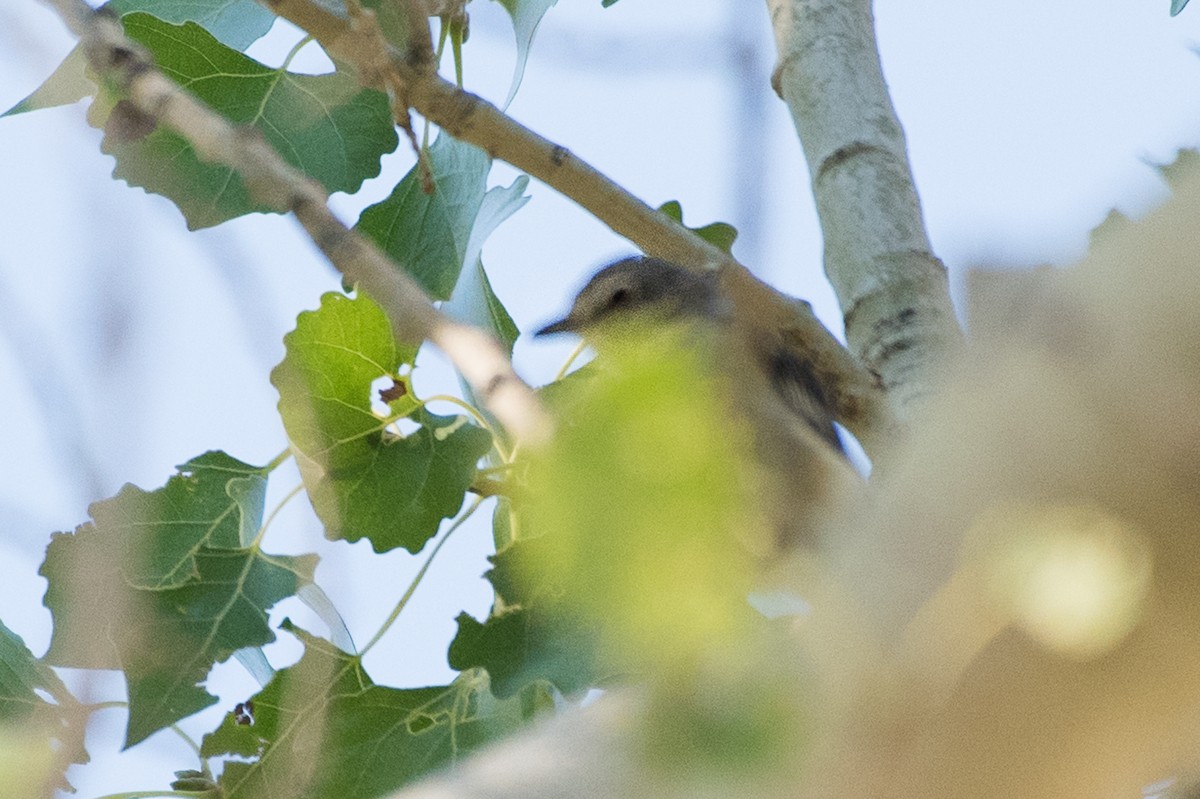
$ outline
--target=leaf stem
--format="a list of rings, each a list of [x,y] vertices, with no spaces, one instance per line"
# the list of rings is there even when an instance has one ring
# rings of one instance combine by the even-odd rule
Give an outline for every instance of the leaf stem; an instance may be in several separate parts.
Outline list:
[[[97,798],[100,799],[152,799],[158,797],[208,797],[212,795],[212,791],[186,791],[164,790],[153,790],[151,791],[143,791],[125,792],[105,795]]]
[[[563,379],[572,365],[584,351],[588,346],[585,341],[580,341],[555,376],[554,381]]]
[[[315,39],[311,34],[306,36],[297,43],[286,56],[283,63],[280,68],[281,71],[286,71],[289,67],[292,61],[305,46]]]
[[[289,458],[293,455],[290,446],[280,453],[267,464],[263,467],[264,471],[271,472],[277,468]]]
[[[363,658],[368,652],[382,637],[399,616],[415,592],[440,550],[453,533],[474,513],[485,498],[481,496],[475,499],[470,506],[450,527],[445,534],[432,550],[392,612],[372,638],[360,649],[359,658]]]
[[[301,482],[290,491],[280,500],[263,523],[250,546],[257,547],[276,516],[290,500],[303,490],[304,486]]]
[[[128,702],[117,700],[83,704],[82,707],[90,713],[98,710],[124,708],[128,708]]]
[[[463,67],[462,46],[464,39],[463,35],[464,31],[463,24],[460,18],[456,17],[452,17],[450,23],[450,36],[451,46],[454,58],[456,83],[461,90],[464,85],[463,74]]]
[[[461,399],[452,395],[444,394],[438,394],[427,398],[422,403],[426,405],[434,401],[444,401],[456,405],[465,411],[482,427],[492,435],[493,445],[503,462],[508,463],[511,459],[511,453],[506,450],[498,433],[483,415],[473,406]]]
[[[201,754],[201,749],[198,743],[176,723],[169,724],[169,728],[174,732],[192,749],[202,765],[207,769],[207,760]]]

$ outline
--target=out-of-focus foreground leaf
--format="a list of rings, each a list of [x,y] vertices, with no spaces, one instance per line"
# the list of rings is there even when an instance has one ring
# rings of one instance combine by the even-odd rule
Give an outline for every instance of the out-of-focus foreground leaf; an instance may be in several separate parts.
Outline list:
[[[0,794],[9,799],[40,799],[52,788],[72,790],[62,773],[70,763],[86,763],[89,759],[83,747],[85,712],[79,707],[51,668],[33,656],[21,638],[0,621]]]

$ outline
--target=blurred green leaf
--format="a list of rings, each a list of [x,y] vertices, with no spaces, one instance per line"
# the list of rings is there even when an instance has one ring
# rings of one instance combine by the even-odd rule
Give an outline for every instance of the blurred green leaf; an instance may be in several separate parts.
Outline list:
[[[1182,148],[1177,152],[1173,161],[1168,164],[1157,165],[1158,172],[1173,190],[1179,186],[1181,179],[1200,170],[1200,150],[1193,148]]]
[[[371,388],[373,380],[389,376],[398,381],[398,370],[413,354],[398,351],[384,313],[368,297],[349,298],[332,292],[324,296],[319,310],[300,314],[296,329],[285,337],[286,357],[272,373],[272,381],[280,393],[279,409],[311,501],[330,538],[356,541],[367,536],[378,553],[401,546],[415,553],[436,533],[441,520],[457,513],[475,473],[477,461],[490,449],[490,434],[462,418],[437,416],[418,408],[407,394],[392,403],[391,410],[407,416],[420,427],[403,436],[385,430],[385,420],[372,413]]]
[[[1184,9],[1190,0],[1172,0],[1170,10],[1170,15],[1174,16],[1180,13]]]
[[[569,405],[569,423],[560,425],[552,445],[531,459],[521,517],[525,536],[541,536],[531,557],[513,564],[533,586],[549,580],[562,581],[562,600],[603,631],[605,651],[626,671],[689,656],[746,623],[749,609],[746,599],[753,573],[752,543],[766,532],[765,520],[755,518],[752,494],[755,476],[748,431],[729,415],[729,388],[716,380],[707,367],[714,343],[691,328],[620,330],[595,342],[598,353],[594,376],[577,384],[578,392]]]
[[[301,639],[306,652],[297,664],[281,671],[252,701],[254,722],[242,725],[231,712],[215,732],[205,737],[201,748],[204,757],[228,755],[251,759],[252,763],[227,761],[220,780],[226,799],[286,799],[303,796],[307,799],[367,799],[384,794],[459,759],[468,752],[525,725],[527,715],[520,700],[501,702],[491,696],[485,674],[466,672],[449,685],[401,690],[374,684],[357,659],[285,621],[284,628]]]
[[[120,669],[126,672],[130,707],[126,746],[133,745],[156,731],[217,701],[200,686],[212,665],[225,660],[238,649],[267,644],[275,639],[267,624],[267,610],[311,580],[316,556],[287,557],[266,555],[256,545],[242,546],[241,534],[247,523],[256,529],[262,512],[261,472],[222,453],[208,453],[190,462],[163,488],[151,493],[128,487],[114,498],[92,505],[93,522],[81,526],[72,534],[54,534],[40,572],[49,582],[45,600],[55,622],[47,663],[69,667]]]
[[[315,76],[301,75],[267,67],[223,45],[200,26],[191,22],[177,27],[144,13],[131,13],[122,20],[128,35],[151,50],[161,70],[234,124],[257,128],[286,161],[317,181],[329,192],[356,192],[365,179],[379,175],[379,157],[395,148],[398,141],[386,98],[382,93],[361,89],[353,77],[342,73]],[[106,130],[101,149],[118,160],[113,176],[169,198],[181,209],[191,229],[211,226],[246,213],[275,210],[252,198],[242,178],[228,167],[204,162],[180,135],[164,129],[128,132],[113,109],[120,98],[102,91],[88,113],[91,123]]]
[[[732,225],[722,222],[716,222],[697,228],[687,227],[704,240],[726,252],[730,252],[738,234],[737,230]],[[679,223],[683,224],[683,214],[681,205],[678,201],[670,200],[657,209]]]
[[[443,132],[426,152],[436,190],[430,195],[422,190],[419,166],[415,166],[397,185],[389,197],[363,211],[355,229],[371,238],[415,278],[433,299],[449,300],[462,270],[475,221],[484,197],[487,176],[491,166],[491,159],[480,148],[458,141]]]
[[[32,654],[21,638],[0,621],[0,795],[22,797],[26,794],[13,789],[13,774],[19,772],[19,787],[34,788],[40,781],[68,792],[72,790],[63,772],[70,763],[86,763],[89,759],[83,744],[85,715],[53,670]],[[29,798],[45,794],[30,789]],[[38,772],[45,772],[35,777],[30,774]],[[47,693],[53,702],[42,695]]]

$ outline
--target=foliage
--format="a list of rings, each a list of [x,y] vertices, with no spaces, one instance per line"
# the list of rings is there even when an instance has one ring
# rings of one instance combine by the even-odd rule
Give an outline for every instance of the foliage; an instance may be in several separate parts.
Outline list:
[[[746,598],[761,573],[740,542],[764,538],[762,522],[746,510],[755,478],[749,438],[705,366],[707,341],[673,331],[604,340],[596,363],[557,380],[540,392],[558,422],[556,439],[539,452],[520,452],[465,389],[456,416],[432,413],[413,385],[419,350],[398,345],[385,312],[350,285],[313,301],[284,340],[285,355],[270,375],[289,449],[262,467],[214,450],[187,460],[161,488],[127,487],[88,508],[90,521],[51,536],[41,570],[54,634],[41,659],[0,622],[0,787],[23,769],[44,784],[66,788],[65,768],[88,762],[82,736],[91,707],[70,694],[55,669],[118,670],[128,686],[126,747],[135,746],[218,702],[207,681],[214,666],[235,657],[262,678],[261,690],[242,698],[198,746],[199,762],[180,763],[172,789],[228,799],[258,796],[371,799],[420,779],[598,689],[633,681],[647,688],[650,710],[638,750],[654,766],[737,781],[750,773],[791,776],[815,747],[818,700],[843,701],[837,668],[857,641],[834,653],[790,650],[779,643],[782,624],[752,612]],[[357,193],[399,143],[388,96],[365,88],[343,67],[315,76],[265,66],[243,53],[275,20],[251,0],[112,0],[128,35],[151,52],[162,70],[231,123],[256,130],[284,159],[329,192]],[[451,533],[493,493],[492,609],[483,618],[460,612],[446,659],[459,676],[443,685],[407,687],[376,684],[363,661],[421,585],[423,569],[375,635],[358,652],[316,581],[316,554],[274,554],[266,497],[278,465],[295,457],[306,497],[330,540],[427,555],[426,568]],[[491,155],[441,130],[386,198],[365,209],[354,223],[451,316],[491,332],[510,354],[520,332],[487,278],[482,251],[489,235],[527,202],[528,177],[490,186]],[[100,149],[115,160],[114,177],[172,200],[192,230],[265,210],[235,171],[205,161],[180,134],[141,126],[119,91],[87,74],[79,48],[9,115],[91,98],[89,121],[105,132]],[[1037,541],[980,556],[997,588],[993,603],[1016,615],[1047,560],[1081,558],[1055,535],[1076,512],[1050,517],[1049,534],[1006,506],[995,528],[1038,531]],[[1150,567],[1133,556],[1126,592],[1110,591],[1103,624],[1061,649],[1090,655],[1128,634],[1144,610]],[[512,19],[517,59],[506,106],[521,84],[535,31],[556,0],[499,0]],[[293,596],[313,606],[334,631],[329,641],[270,614]],[[263,650],[281,629],[304,649],[299,661],[275,670]],[[402,47],[407,23],[394,4],[372,0],[388,40]],[[462,80],[467,27],[457,11],[441,17]],[[728,252],[738,231],[720,221],[689,231]],[[1069,604],[1058,618],[1025,624],[1035,635],[1080,630]],[[1113,216],[1096,239],[1116,238],[1130,222]],[[658,210],[682,225],[682,205],[671,200]],[[1170,178],[1192,157],[1163,170]]]
[[[476,747],[521,728],[556,703],[693,651],[715,630],[695,623],[728,616],[738,589],[719,539],[736,519],[739,486],[729,453],[706,444],[684,452],[683,473],[710,475],[705,482],[665,484],[645,468],[680,425],[719,424],[720,411],[696,389],[697,365],[664,360],[664,351],[599,377],[588,368],[544,392],[570,425],[559,448],[531,464],[518,459],[467,390],[462,417],[432,414],[413,388],[417,350],[396,345],[388,319],[371,300],[348,287],[300,315],[271,376],[290,449],[263,467],[219,451],[189,459],[161,488],[129,486],[90,507],[90,521],[51,538],[41,570],[54,626],[49,652],[36,659],[17,636],[0,624],[0,721],[20,727],[53,783],[68,764],[87,762],[80,732],[89,712],[58,680],[54,667],[120,670],[129,689],[125,747],[132,747],[218,701],[205,683],[212,668],[235,655],[265,683],[202,739],[199,764],[181,763],[171,789],[224,796],[374,797],[453,762]],[[295,456],[307,497],[331,541],[369,540],[374,550],[420,552],[463,507],[479,480],[492,481],[506,495],[495,508],[494,608],[483,621],[462,613],[447,659],[461,674],[449,684],[409,689],[376,684],[361,661],[403,608],[408,594],[371,642],[357,652],[344,632],[331,643],[284,620],[279,627],[304,646],[300,661],[274,671],[261,650],[277,636],[269,614],[284,599],[298,596],[343,632],[342,620],[314,581],[316,554],[272,555],[266,497],[277,466]],[[308,76],[260,64],[242,52],[269,29],[274,16],[249,0],[112,0],[128,36],[149,50],[160,69],[232,123],[257,129],[286,160],[331,192],[356,192],[399,142],[386,96],[361,87],[348,71]],[[376,242],[454,317],[490,331],[510,352],[519,332],[488,280],[481,253],[488,235],[526,203],[527,177],[489,188],[490,156],[442,131],[388,196],[362,211],[355,228]],[[38,89],[7,113],[25,113],[91,97],[88,121],[105,131],[100,149],[116,160],[115,177],[173,200],[192,230],[263,210],[236,172],[205,161],[175,132],[147,127],[119,93],[87,70],[78,47]],[[555,0],[500,0],[513,21],[517,57],[509,100],[520,85],[535,30]],[[371,2],[391,42],[403,45],[405,20],[388,5]],[[666,557],[699,526],[714,532],[688,561]],[[463,19],[443,17],[462,73]],[[697,232],[727,250],[736,232],[718,223]],[[586,499],[593,524],[572,527],[573,506]],[[609,433],[632,414],[646,423],[616,438]],[[643,593],[652,585],[659,587],[646,614]],[[658,505],[663,490],[679,494],[669,507]],[[616,501],[625,510],[607,517],[602,508]],[[655,655],[654,640],[676,642]],[[678,202],[662,210],[681,220]],[[475,499],[454,526],[479,507]],[[641,465],[625,457],[641,450]]]

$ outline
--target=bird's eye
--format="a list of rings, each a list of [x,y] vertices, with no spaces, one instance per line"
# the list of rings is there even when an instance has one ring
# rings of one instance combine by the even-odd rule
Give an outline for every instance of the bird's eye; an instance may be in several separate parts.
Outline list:
[[[630,293],[628,289],[624,288],[617,288],[609,298],[608,308],[618,308],[627,304],[630,298]]]

